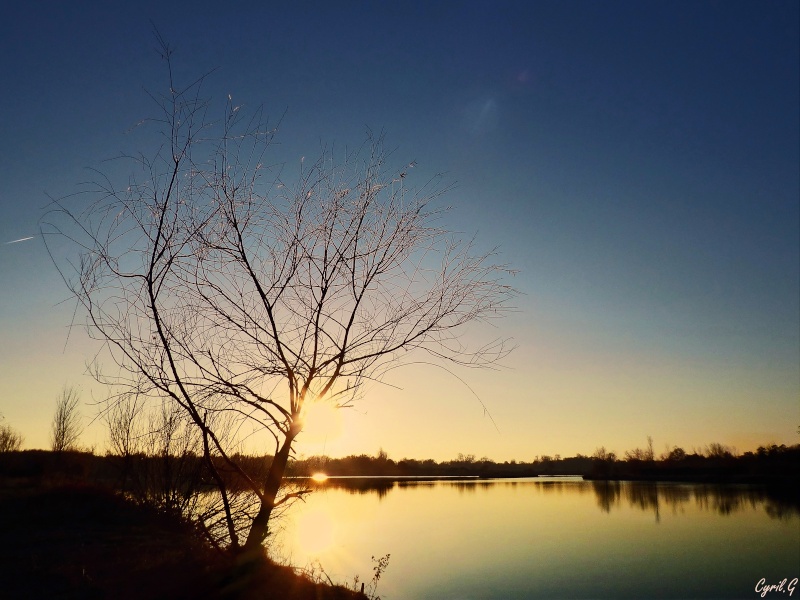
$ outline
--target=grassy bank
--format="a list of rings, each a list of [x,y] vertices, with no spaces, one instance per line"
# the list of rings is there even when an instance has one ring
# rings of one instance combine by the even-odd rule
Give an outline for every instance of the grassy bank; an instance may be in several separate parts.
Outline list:
[[[213,551],[190,524],[128,501],[110,489],[84,484],[48,485],[10,484],[7,480],[0,489],[0,583],[0,598],[179,598],[364,600],[365,596],[343,588],[315,583],[297,574],[290,568],[274,564],[263,557],[245,562]]]

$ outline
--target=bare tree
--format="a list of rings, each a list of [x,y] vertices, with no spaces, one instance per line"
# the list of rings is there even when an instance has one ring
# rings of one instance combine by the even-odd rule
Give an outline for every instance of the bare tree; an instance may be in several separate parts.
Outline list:
[[[494,251],[477,252],[473,243],[460,240],[440,224],[445,211],[433,203],[447,188],[432,181],[415,190],[407,184],[414,163],[390,170],[381,137],[369,136],[363,147],[338,154],[326,149],[310,166],[301,160],[296,178],[287,178],[284,167],[268,167],[265,157],[276,130],[265,127],[259,109],[247,118],[229,95],[223,117],[215,123],[208,119],[209,102],[202,98],[203,78],[183,88],[173,80],[171,66],[168,92],[151,96],[158,105],[161,145],[149,155],[128,156],[137,170],[121,187],[104,177],[91,191],[97,194],[84,210],[72,208],[66,198],[55,202],[42,233],[64,236],[80,245],[79,259],[57,265],[88,317],[89,332],[104,342],[119,369],[100,378],[128,394],[164,398],[178,406],[200,432],[205,460],[222,497],[232,546],[255,550],[267,538],[272,511],[309,490],[287,490],[280,485],[308,403],[324,401],[348,407],[370,381],[379,381],[388,369],[413,360],[442,361],[472,367],[492,366],[510,350],[504,339],[472,348],[463,341],[463,326],[503,315],[514,292],[503,280],[510,270],[495,262]],[[236,475],[257,499],[257,509],[241,542],[226,484],[228,472]],[[256,478],[244,469],[233,453],[244,438],[275,447],[265,476]],[[170,49],[162,42],[162,53],[169,66]],[[225,435],[214,424],[225,422]]]
[[[80,398],[78,389],[70,386],[65,386],[57,397],[56,408],[51,427],[51,449],[55,452],[62,452],[76,449],[79,438],[83,431],[83,427],[79,408]]]
[[[16,431],[8,424],[0,423],[0,453],[17,451],[21,448],[23,441],[22,435]],[[0,421],[5,418],[0,414]]]
[[[111,451],[124,459],[126,464],[125,474],[127,477],[127,466],[132,456],[142,448],[141,440],[145,434],[140,423],[140,418],[144,409],[144,400],[136,395],[116,396],[103,413],[103,418],[106,423],[109,433],[109,442]]]
[[[205,493],[204,470],[201,434],[181,406],[167,398],[156,399],[155,406],[149,406],[146,398],[138,395],[122,394],[111,398],[101,413],[108,429],[110,450],[121,459],[120,487],[136,501],[195,522],[213,545],[219,549],[231,540],[226,517],[229,512],[236,532],[246,529],[244,524],[253,514],[253,495],[229,499],[227,510],[220,497]],[[224,435],[224,428],[219,424],[215,429],[217,436]],[[235,487],[226,482],[227,487]]]
[[[655,458],[652,436],[648,436],[648,445],[646,449],[637,448],[625,452],[625,459],[631,461],[643,461],[652,462]]]

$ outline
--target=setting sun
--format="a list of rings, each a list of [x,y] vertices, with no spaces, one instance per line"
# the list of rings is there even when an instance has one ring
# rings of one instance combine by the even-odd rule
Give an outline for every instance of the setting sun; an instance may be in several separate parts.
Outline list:
[[[321,482],[325,481],[329,478],[326,474],[322,473],[316,473],[311,476],[311,477],[314,481]]]

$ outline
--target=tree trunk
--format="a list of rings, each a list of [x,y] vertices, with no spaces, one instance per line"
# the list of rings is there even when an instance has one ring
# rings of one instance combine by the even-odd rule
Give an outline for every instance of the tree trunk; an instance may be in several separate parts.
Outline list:
[[[260,509],[253,521],[244,547],[245,552],[250,552],[260,547],[269,532],[269,520],[275,505],[275,500],[287,465],[292,443],[296,433],[288,435],[283,444],[274,458],[270,467],[265,484],[263,498]]]

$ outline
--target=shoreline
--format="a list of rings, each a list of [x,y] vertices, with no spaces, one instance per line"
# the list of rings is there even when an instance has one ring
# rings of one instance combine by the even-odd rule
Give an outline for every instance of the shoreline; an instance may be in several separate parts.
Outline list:
[[[3,548],[0,552],[0,577],[3,581],[3,598],[107,598],[122,599],[159,598],[203,598],[233,600],[366,600],[368,596],[344,587],[312,581],[290,567],[275,563],[263,555],[247,561],[213,550],[190,524],[178,518],[135,503],[109,487],[83,482],[10,482],[0,479],[0,529],[3,533]]]

